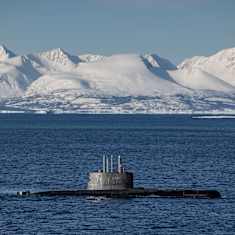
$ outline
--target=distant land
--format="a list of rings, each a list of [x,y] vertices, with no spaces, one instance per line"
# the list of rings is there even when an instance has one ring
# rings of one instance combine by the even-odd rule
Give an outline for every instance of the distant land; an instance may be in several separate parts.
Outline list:
[[[180,113],[235,114],[235,48],[226,49],[208,57],[198,56],[187,59],[177,66],[156,54],[117,54],[110,56],[105,56],[92,54],[78,55],[72,55],[60,48],[34,54],[18,55],[3,45],[0,49],[0,113],[15,112],[54,113],[169,113],[175,114]]]

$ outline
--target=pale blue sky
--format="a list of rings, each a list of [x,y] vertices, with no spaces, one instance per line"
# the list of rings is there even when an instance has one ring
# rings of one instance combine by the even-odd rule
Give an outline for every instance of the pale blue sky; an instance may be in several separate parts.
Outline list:
[[[235,0],[65,0],[0,0],[0,6],[1,10],[0,19],[0,44],[4,44],[17,53],[22,54],[47,50],[53,48],[61,47],[73,54],[80,53],[96,53],[108,55],[116,53],[134,53],[155,52],[175,63],[179,62],[185,58],[195,55],[207,55],[224,48],[235,47]]]

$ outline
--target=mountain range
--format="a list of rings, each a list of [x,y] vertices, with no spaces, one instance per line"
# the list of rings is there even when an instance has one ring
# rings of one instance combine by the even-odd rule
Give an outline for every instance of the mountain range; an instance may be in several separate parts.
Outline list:
[[[88,113],[235,113],[235,48],[226,49],[207,57],[199,56],[188,59],[176,66],[168,60],[156,54],[117,54],[110,56],[105,56],[92,54],[78,55],[72,55],[60,48],[38,53],[23,55],[18,55],[4,46],[0,46],[0,112],[21,112]]]

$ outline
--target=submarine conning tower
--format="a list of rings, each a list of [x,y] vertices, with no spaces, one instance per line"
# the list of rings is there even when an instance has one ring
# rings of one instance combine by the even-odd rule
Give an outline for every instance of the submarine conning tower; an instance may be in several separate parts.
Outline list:
[[[116,171],[113,166],[113,157],[111,154],[110,158],[107,156],[103,156],[103,169],[98,171],[99,172],[93,172],[89,173],[89,181],[87,187],[88,190],[115,190],[132,189],[133,187],[133,173],[129,172],[125,172],[125,170],[123,166],[122,161],[120,156],[118,156],[117,169],[116,167]]]

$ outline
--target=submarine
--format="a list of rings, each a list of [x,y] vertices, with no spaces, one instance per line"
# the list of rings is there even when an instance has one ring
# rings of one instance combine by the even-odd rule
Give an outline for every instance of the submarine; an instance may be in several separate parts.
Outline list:
[[[95,197],[120,198],[152,197],[180,198],[205,198],[212,199],[221,198],[220,193],[216,190],[210,190],[188,189],[164,189],[154,188],[134,187],[134,174],[125,170],[120,156],[118,156],[117,169],[114,169],[113,164],[113,157],[103,156],[103,168],[95,172],[89,172],[89,180],[86,189],[68,190],[57,190],[49,191],[35,192],[25,191],[17,192],[17,196],[72,196]]]

